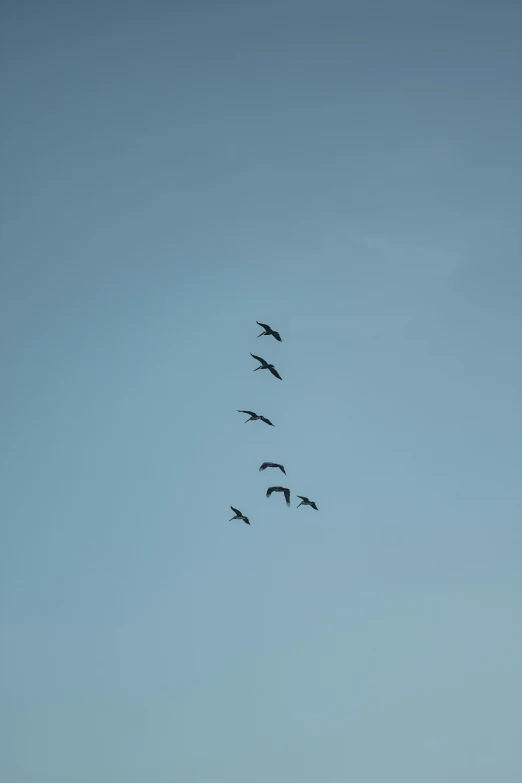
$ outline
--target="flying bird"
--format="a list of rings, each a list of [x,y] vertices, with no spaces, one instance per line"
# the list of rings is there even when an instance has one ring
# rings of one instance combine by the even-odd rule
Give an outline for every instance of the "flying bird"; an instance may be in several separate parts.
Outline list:
[[[286,472],[284,466],[278,463],[269,462],[265,462],[259,467],[259,471],[263,471],[267,468],[279,468],[286,476]]]
[[[262,322],[255,322],[265,330],[262,333],[258,335],[258,337],[263,336],[273,336],[277,341],[281,342],[282,340],[279,333],[271,328],[269,325],[261,323]]]
[[[301,505],[308,505],[312,507],[313,509],[318,510],[318,508],[315,502],[314,501],[310,501],[307,497],[301,496],[296,496],[301,499],[301,502],[298,504],[297,508]]]
[[[266,497],[270,497],[273,492],[283,492],[285,497],[287,507],[290,506],[290,489],[279,486],[275,486],[273,487],[269,487],[266,493]]]
[[[267,424],[267,425],[274,426],[270,420],[263,416],[247,410],[239,410],[238,408],[238,412],[241,412],[249,415],[251,417],[244,422],[246,423],[252,420],[260,420]]]
[[[235,516],[230,519],[229,521],[235,520],[236,519],[244,521],[246,524],[250,525],[249,519],[240,512],[237,508],[230,506],[231,509],[235,512]]]
[[[278,379],[283,380],[275,368],[274,365],[267,362],[262,358],[253,354],[249,354],[260,363],[260,367],[255,368],[254,372],[261,369],[267,369]]]

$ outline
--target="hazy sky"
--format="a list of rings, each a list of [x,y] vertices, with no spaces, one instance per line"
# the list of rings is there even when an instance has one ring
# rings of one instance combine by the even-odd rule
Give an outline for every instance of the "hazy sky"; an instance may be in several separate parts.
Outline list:
[[[518,783],[522,775],[522,229],[522,6],[514,1],[187,0],[183,2],[4,2],[0,22],[2,91],[0,288],[1,378],[0,435],[0,781],[11,783]],[[319,512],[265,496],[266,487],[279,481],[317,501]],[[254,370],[251,349],[277,364],[284,381]],[[279,328],[283,343],[258,335],[257,319]],[[276,428],[245,420],[238,407],[268,415]],[[288,476],[256,470],[264,459],[284,462]],[[229,521],[231,503],[249,515],[252,525]]]

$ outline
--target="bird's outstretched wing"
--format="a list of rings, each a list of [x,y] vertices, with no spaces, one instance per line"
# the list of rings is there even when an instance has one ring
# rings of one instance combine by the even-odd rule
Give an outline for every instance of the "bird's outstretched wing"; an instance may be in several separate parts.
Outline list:
[[[262,358],[251,353],[249,354],[255,359],[262,364],[266,366],[268,363]]]
[[[281,338],[279,333],[275,331],[272,331],[272,334],[277,341],[282,342],[282,338]]]
[[[250,525],[249,519],[247,517],[243,517],[243,521],[246,522],[244,523]]]
[[[240,512],[237,508],[230,506],[230,507],[234,512],[236,514],[240,516],[242,516],[241,511]]]
[[[266,496],[266,497],[270,497],[273,492],[278,490],[278,488],[276,487],[270,487],[267,489]]]
[[[266,324],[264,324],[260,322],[256,321],[256,323],[267,331],[271,331],[270,327]]]
[[[290,491],[288,488],[284,488],[283,490],[287,506],[290,506]]]
[[[310,502],[311,507],[316,510],[318,510],[318,508],[315,502]]]
[[[266,462],[265,462],[260,466],[259,471],[264,470],[268,467],[273,468],[278,468],[283,471],[282,472],[286,474],[285,471],[284,466],[278,463]]]
[[[247,414],[251,416],[256,416],[257,414],[251,411],[245,410],[239,410],[238,408],[237,412],[241,412]]]
[[[263,416],[260,417],[262,421],[271,426],[276,426],[272,424],[272,422]]]
[[[297,497],[304,501],[308,501],[308,498],[304,497],[306,496],[301,496],[297,495]]]
[[[275,368],[271,367],[269,368],[272,375],[281,380],[283,380],[282,379],[278,372]]]

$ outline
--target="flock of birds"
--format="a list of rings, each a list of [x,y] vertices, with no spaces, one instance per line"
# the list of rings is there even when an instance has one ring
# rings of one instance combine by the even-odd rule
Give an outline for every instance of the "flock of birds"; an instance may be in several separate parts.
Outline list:
[[[252,358],[259,362],[259,366],[254,371],[266,369],[277,379],[282,380],[281,376],[275,367],[264,359],[251,353]],[[290,506],[291,498],[291,493],[289,488],[281,486],[272,486],[267,489],[266,496],[268,499],[274,492],[279,492],[283,493],[288,508]],[[264,416],[248,410],[239,410],[237,411],[248,415],[250,417],[244,422],[255,421],[261,421],[270,426],[274,426],[272,422]],[[263,332],[257,337],[268,336],[272,336],[279,342],[283,342],[280,334],[268,325],[256,321],[257,324],[263,328]],[[273,462],[263,462],[258,471],[263,471],[268,468],[276,468],[286,475],[285,467],[282,464]],[[249,518],[242,513],[239,509],[231,506],[234,515],[229,521],[236,519],[250,525]],[[301,502],[296,506],[306,505],[311,506],[313,509],[318,510],[316,503],[305,496],[297,495]]]

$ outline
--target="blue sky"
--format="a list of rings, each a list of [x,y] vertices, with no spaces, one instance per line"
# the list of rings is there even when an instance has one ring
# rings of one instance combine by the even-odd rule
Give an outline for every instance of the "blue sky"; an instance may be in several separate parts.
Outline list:
[[[0,778],[3,783],[383,783],[518,783],[522,774],[521,484],[522,456],[522,194],[521,11],[515,2],[249,2],[35,3],[1,3],[0,47],[3,77],[0,308],[2,377],[0,495]],[[256,470],[264,459],[284,462],[291,491],[314,498],[321,510],[286,508],[281,496],[265,499],[266,487],[281,479]],[[284,383],[254,369],[250,350],[276,363]],[[279,328],[284,342],[257,337],[257,319]],[[276,426],[244,422],[238,407],[265,413]],[[244,511],[253,523],[229,522],[231,503]]]

